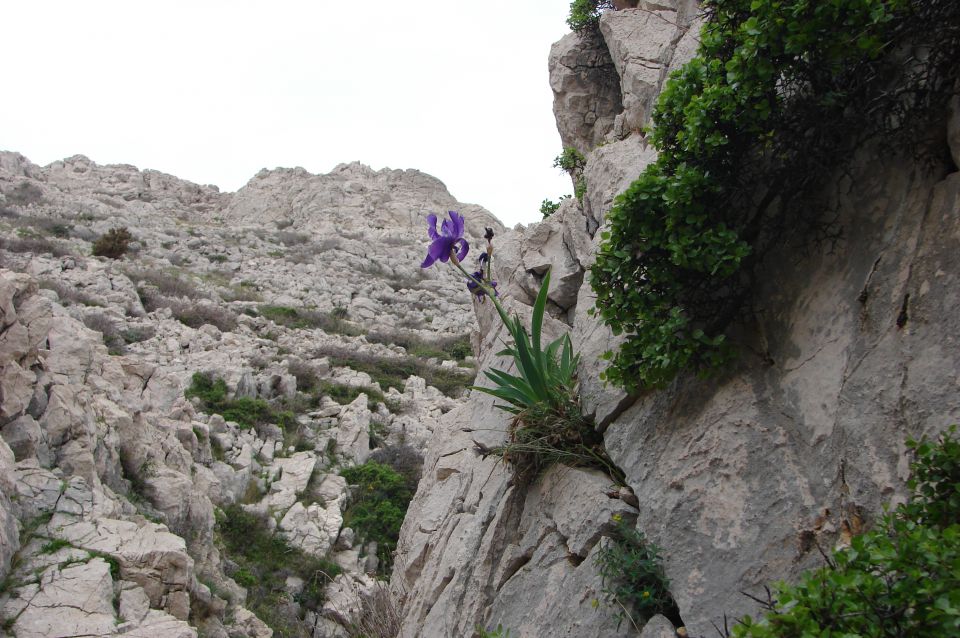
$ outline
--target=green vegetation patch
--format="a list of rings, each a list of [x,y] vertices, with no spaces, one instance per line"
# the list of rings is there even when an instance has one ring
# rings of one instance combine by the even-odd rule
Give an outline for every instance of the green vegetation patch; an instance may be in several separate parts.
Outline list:
[[[342,470],[341,474],[349,484],[357,486],[349,506],[344,513],[344,525],[350,527],[367,542],[373,541],[377,542],[378,572],[383,575],[390,575],[393,562],[393,555],[406,511],[413,494],[405,477],[387,465],[372,461]]]
[[[605,10],[614,8],[611,0],[573,0],[570,5],[570,9],[567,20],[568,26],[575,32],[581,33],[597,26],[600,14]]]
[[[282,427],[289,424],[292,419],[295,424],[295,418],[287,412],[275,412],[265,400],[246,397],[228,399],[226,382],[220,378],[215,379],[208,373],[197,372],[193,375],[191,384],[185,391],[185,398],[199,398],[205,411],[222,415],[225,420],[235,422],[242,428],[249,428],[270,423],[274,423]]]
[[[762,602],[768,611],[762,619],[743,618],[732,632],[737,638],[804,638],[808,636],[854,636],[866,638],[937,638],[960,635],[960,446],[954,427],[938,441],[908,442],[915,456],[909,486],[912,492],[911,500],[885,516],[876,528],[852,539],[850,547],[833,552],[826,567],[807,573],[796,585],[780,583],[770,598]]]
[[[283,538],[270,532],[264,519],[246,511],[239,505],[233,504],[218,512],[216,531],[229,558],[239,566],[233,577],[236,582],[247,589],[246,606],[281,636],[299,636],[302,629],[299,622],[306,610],[319,610],[324,601],[324,588],[342,571],[337,565],[328,560],[310,555],[291,545]],[[291,575],[301,578],[305,583],[304,590],[293,600],[287,592],[286,579]],[[300,604],[300,618],[289,613],[290,603]]]
[[[133,237],[126,227],[120,227],[111,229],[106,233],[93,242],[92,253],[95,256],[101,256],[113,259],[120,259],[127,252],[130,242],[133,241]]]
[[[424,339],[412,332],[398,331],[391,331],[385,332],[379,331],[367,334],[366,338],[369,342],[390,345],[397,345],[403,348],[412,356],[423,358],[434,358],[462,362],[473,354],[469,335],[460,335],[430,340]]]
[[[271,305],[259,305],[258,310],[259,314],[279,325],[294,329],[320,329],[330,334],[341,334],[349,336],[356,336],[363,334],[361,330],[345,320],[343,313],[336,308],[329,312],[323,312],[301,308]]]
[[[615,517],[616,526],[609,542],[601,547],[595,557],[603,580],[603,591],[610,598],[609,603],[619,609],[618,618],[622,621],[627,618],[638,631],[653,616],[659,614],[664,615],[676,626],[682,626],[678,608],[669,591],[669,582],[664,572],[659,548],[645,539],[643,533],[623,519]]]
[[[665,385],[683,368],[707,373],[725,368],[735,354],[724,333],[728,325],[746,310],[756,267],[790,237],[804,237],[812,244],[834,232],[823,213],[831,208],[824,191],[839,167],[870,139],[897,153],[921,151],[932,119],[941,117],[960,77],[960,31],[960,3],[916,0],[707,0],[700,6],[706,16],[697,56],[670,76],[654,110],[651,140],[659,156],[613,204],[591,276],[599,316],[626,341],[611,358],[604,378],[630,390]]]
[[[435,387],[448,396],[456,397],[473,381],[474,375],[461,372],[457,370],[430,365],[419,359],[412,357],[386,357],[361,353],[344,348],[328,347],[318,352],[318,356],[329,356],[331,365],[346,367],[366,373],[383,388],[395,387],[402,390],[407,378],[414,375],[424,378],[428,384]]]

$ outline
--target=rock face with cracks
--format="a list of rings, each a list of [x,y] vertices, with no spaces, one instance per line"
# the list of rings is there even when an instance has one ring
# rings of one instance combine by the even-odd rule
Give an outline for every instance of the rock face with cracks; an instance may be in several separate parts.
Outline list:
[[[825,186],[845,232],[830,250],[798,236],[764,261],[755,299],[763,312],[731,329],[742,355],[728,371],[709,382],[684,374],[667,388],[631,396],[599,382],[603,352],[617,345],[617,338],[587,313],[595,299],[587,280],[606,214],[615,199],[656,156],[639,129],[648,122],[650,107],[668,72],[693,54],[696,8],[680,2],[643,3],[601,16],[599,33],[619,80],[619,99],[607,97],[607,85],[562,60],[600,60],[599,42],[570,34],[554,47],[549,64],[562,143],[585,152],[587,189],[581,205],[569,199],[545,222],[499,236],[494,275],[505,303],[524,317],[548,265],[554,268],[550,292],[551,336],[568,329],[582,358],[579,378],[582,404],[604,434],[607,452],[625,473],[637,507],[615,499],[601,476],[555,466],[524,491],[510,483],[508,468],[476,450],[503,442],[508,421],[487,396],[472,395],[467,405],[446,414],[429,447],[423,479],[403,528],[393,582],[407,592],[402,635],[467,635],[475,627],[503,627],[524,636],[618,636],[616,611],[604,596],[594,560],[598,544],[608,542],[610,515],[636,516],[636,527],[661,548],[671,591],[689,636],[711,636],[724,619],[758,613],[757,605],[740,591],[762,596],[764,586],[822,564],[817,545],[826,550],[869,528],[883,513],[883,504],[905,498],[909,459],[904,443],[909,438],[934,437],[960,418],[955,376],[960,368],[960,324],[957,320],[960,221],[960,171],[947,152],[933,165],[866,147],[850,160],[850,170]],[[505,367],[497,356],[499,322],[486,306],[479,311],[481,366]],[[956,102],[940,122],[940,143],[958,157]],[[640,635],[674,635],[674,626],[664,617],[654,617]]]
[[[642,131],[667,74],[691,55],[696,43],[696,8],[690,2],[618,2],[590,38],[568,35],[550,52],[550,79],[562,143],[586,154],[583,203],[569,199],[545,222],[508,232],[481,208],[456,202],[438,180],[416,171],[375,171],[354,162],[317,176],[300,169],[264,170],[236,194],[125,165],[100,166],[80,155],[40,168],[17,153],[0,153],[0,632],[16,636],[198,636],[268,638],[281,622],[312,638],[351,635],[386,588],[366,572],[376,564],[376,547],[344,521],[355,491],[337,471],[389,448],[423,450],[423,475],[401,531],[391,581],[400,636],[466,636],[501,625],[517,636],[620,636],[639,632],[608,600],[596,557],[609,543],[615,520],[628,520],[661,548],[670,587],[688,636],[712,635],[714,623],[757,610],[745,595],[822,562],[816,549],[840,545],[875,522],[886,502],[904,498],[908,466],[905,439],[935,435],[960,417],[958,304],[960,108],[955,100],[940,125],[940,163],[918,165],[910,158],[863,149],[827,188],[845,233],[830,250],[796,240],[765,260],[755,299],[762,311],[730,332],[743,355],[724,375],[709,381],[681,375],[669,388],[629,396],[598,381],[606,352],[618,339],[588,313],[594,301],[587,277],[613,199],[656,157]],[[461,280],[442,269],[419,270],[426,246],[423,217],[452,208],[464,213],[475,248],[486,225],[496,230],[495,274],[504,304],[527,321],[542,277],[551,268],[546,338],[569,331],[581,358],[579,385],[583,410],[593,417],[628,487],[592,470],[553,466],[528,485],[514,484],[503,462],[480,451],[504,442],[510,421],[487,394],[460,394],[447,383],[458,374],[469,385],[474,366],[510,368],[496,353],[506,337],[490,304],[472,305]],[[303,560],[324,558],[343,570],[311,604],[305,580],[291,575],[275,589],[269,606],[258,606],[251,580],[222,539],[223,512],[233,506],[258,517]],[[225,400],[261,401],[274,412],[252,424],[185,392],[198,371],[225,382]],[[135,239],[121,261],[89,256],[93,240],[120,225],[130,229]],[[477,317],[473,359],[446,353],[431,337],[461,337],[471,309]],[[651,638],[675,634],[673,623],[657,615],[639,633]]]

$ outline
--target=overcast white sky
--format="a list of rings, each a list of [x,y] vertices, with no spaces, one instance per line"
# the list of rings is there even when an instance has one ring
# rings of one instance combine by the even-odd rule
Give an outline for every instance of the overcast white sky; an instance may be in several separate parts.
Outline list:
[[[43,1],[4,1],[3,10],[5,60],[0,105],[0,149],[18,151],[40,165],[81,152],[98,163],[129,163],[234,192],[262,168],[301,166],[314,173],[326,173],[339,163],[358,160],[375,168],[416,168],[440,178],[458,200],[483,205],[509,225],[538,221],[540,201],[571,192],[569,180],[551,165],[562,146],[554,123],[547,68],[549,45],[565,34],[569,0],[499,0],[438,2],[373,0],[369,2],[208,0],[149,2],[131,0]]]

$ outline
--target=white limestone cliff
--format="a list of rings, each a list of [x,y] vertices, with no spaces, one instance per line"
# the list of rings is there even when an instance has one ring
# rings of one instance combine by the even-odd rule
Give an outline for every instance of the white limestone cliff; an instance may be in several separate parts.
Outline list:
[[[636,518],[636,527],[663,550],[665,569],[688,636],[715,635],[714,624],[757,612],[757,605],[740,591],[762,596],[763,587],[823,563],[816,546],[830,548],[878,521],[885,503],[905,497],[908,462],[906,439],[936,435],[960,418],[956,379],[960,364],[960,324],[957,320],[960,178],[956,161],[917,165],[912,158],[866,148],[851,160],[852,172],[829,185],[844,235],[832,249],[804,250],[801,237],[765,260],[757,305],[764,311],[732,333],[743,353],[735,367],[713,381],[683,374],[666,389],[631,396],[599,382],[603,354],[617,339],[588,313],[595,300],[587,278],[605,215],[614,200],[656,156],[640,129],[668,72],[692,55],[697,23],[691,3],[663,1],[603,14],[597,39],[569,34],[554,46],[549,64],[562,143],[585,152],[587,189],[581,206],[569,199],[546,221],[497,238],[495,274],[506,304],[524,316],[546,268],[551,267],[552,335],[568,329],[582,358],[579,378],[584,409],[595,417],[611,457],[624,472],[637,501],[628,504],[599,476],[571,468],[552,468],[525,491],[510,483],[508,469],[477,450],[504,442],[508,421],[487,396],[472,395],[468,404],[445,415],[428,451],[423,480],[402,531],[392,584],[406,593],[402,635],[463,635],[500,624],[520,637],[635,635],[604,601],[594,556],[614,513]],[[506,364],[493,355],[499,327],[486,306],[479,311],[481,367]],[[957,157],[956,111],[943,121],[942,137]],[[644,628],[642,636],[674,635],[672,625],[661,616]],[[611,94],[607,67],[616,69],[620,95]]]

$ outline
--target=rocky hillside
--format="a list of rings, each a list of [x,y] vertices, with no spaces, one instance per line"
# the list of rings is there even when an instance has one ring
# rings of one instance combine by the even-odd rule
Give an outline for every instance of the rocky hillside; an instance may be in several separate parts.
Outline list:
[[[461,282],[447,272],[420,270],[426,244],[425,215],[455,208],[469,213],[468,237],[477,242],[485,226],[503,230],[493,215],[476,206],[456,202],[438,180],[416,171],[374,171],[359,164],[341,165],[328,175],[310,175],[301,169],[264,171],[233,195],[127,165],[100,166],[80,155],[40,168],[14,152],[0,153],[0,635],[23,637],[60,636],[302,636],[355,635],[362,610],[383,588],[373,576],[389,570],[390,551],[349,523],[363,499],[348,469],[373,458],[416,483],[422,449],[443,414],[455,407],[475,375],[466,321],[472,312]],[[119,227],[128,229],[132,239],[119,259],[91,256],[99,240]]]
[[[906,439],[936,435],[960,418],[956,379],[960,364],[958,309],[960,234],[960,107],[937,122],[937,159],[918,164],[912,155],[864,149],[828,188],[842,233],[833,245],[812,245],[800,236],[764,261],[755,315],[733,334],[743,353],[734,367],[711,381],[683,375],[665,389],[629,396],[600,382],[604,353],[618,340],[589,313],[596,299],[584,276],[594,259],[605,215],[614,200],[656,156],[641,130],[668,72],[692,56],[698,27],[694,2],[660,1],[602,14],[597,38],[567,34],[550,51],[550,79],[562,143],[586,154],[586,190],[581,203],[570,198],[545,222],[497,238],[495,277],[508,307],[526,317],[543,273],[552,265],[548,330],[553,337],[569,330],[582,359],[579,377],[582,403],[604,435],[607,452],[627,477],[624,489],[600,472],[555,466],[529,486],[516,485],[502,460],[482,452],[505,442],[510,416],[493,408],[492,398],[477,394],[442,418],[426,456],[423,479],[403,528],[392,582],[404,599],[403,636],[459,636],[510,629],[510,636],[673,636],[681,623],[686,636],[717,636],[715,627],[759,610],[756,602],[743,593],[763,597],[765,587],[823,562],[820,554],[877,523],[885,503],[904,498],[908,466]],[[643,628],[632,626],[605,593],[597,558],[608,545],[617,519],[630,521],[660,548],[678,614],[672,621],[659,615]],[[509,369],[510,361],[494,354],[503,335],[496,317],[486,305],[479,314],[481,334],[479,365]]]

